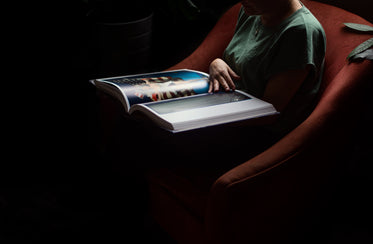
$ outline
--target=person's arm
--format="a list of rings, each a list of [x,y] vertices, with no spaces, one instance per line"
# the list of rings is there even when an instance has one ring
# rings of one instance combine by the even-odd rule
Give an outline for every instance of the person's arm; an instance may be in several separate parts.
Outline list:
[[[304,69],[300,69],[284,71],[277,74],[270,78],[266,86],[262,99],[269,102],[273,104],[278,111],[282,112],[295,94],[303,82],[306,78],[311,68],[310,66],[306,66]],[[210,65],[210,81],[209,92],[215,92],[219,91],[220,87],[227,91],[231,89],[233,90],[235,89],[234,80],[237,80],[241,78],[221,59],[215,59]]]
[[[274,105],[276,109],[280,112],[284,110],[299,88],[308,75],[310,71],[311,67],[307,65],[304,69],[300,69],[284,71],[275,75],[271,77],[266,86],[262,99]]]

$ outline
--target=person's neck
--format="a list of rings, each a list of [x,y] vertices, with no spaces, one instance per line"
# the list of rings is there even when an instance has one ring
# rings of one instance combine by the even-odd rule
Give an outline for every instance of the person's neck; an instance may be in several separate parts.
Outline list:
[[[279,24],[284,20],[286,19],[302,7],[302,4],[297,0],[293,0],[289,1],[278,1],[277,5],[272,7],[270,11],[268,11],[264,14],[261,15],[261,20],[263,25],[270,27],[275,26]]]

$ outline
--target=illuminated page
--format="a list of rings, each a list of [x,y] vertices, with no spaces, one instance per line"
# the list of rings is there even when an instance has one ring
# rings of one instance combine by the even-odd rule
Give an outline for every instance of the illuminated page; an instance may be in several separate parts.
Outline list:
[[[209,126],[243,120],[251,118],[259,117],[277,113],[273,106],[270,104],[240,91],[236,91],[232,92],[225,92],[205,94],[196,96],[165,101],[154,103],[150,103],[138,105],[138,109],[148,114],[150,118],[163,127],[174,132],[189,130]]]
[[[130,108],[134,104],[153,102],[156,102],[164,100],[196,95],[199,94],[207,93],[209,86],[208,75],[204,73],[187,70],[176,70],[174,71],[169,71],[136,75],[99,79],[99,81],[105,82],[114,85],[120,89],[125,96],[126,101]]]

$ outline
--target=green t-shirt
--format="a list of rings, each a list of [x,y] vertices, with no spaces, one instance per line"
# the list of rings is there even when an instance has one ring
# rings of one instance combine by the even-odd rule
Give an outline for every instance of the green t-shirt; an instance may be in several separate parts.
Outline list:
[[[304,6],[281,23],[275,27],[267,27],[261,24],[260,16],[248,16],[241,7],[234,36],[223,54],[223,59],[237,74],[241,76],[241,80],[235,82],[237,88],[245,91],[257,97],[262,97],[267,83],[272,76],[284,71],[303,68],[307,65],[312,66],[311,71],[287,107],[282,113],[277,124],[273,125],[272,129],[278,132],[286,132],[300,123],[311,110],[315,96],[319,89],[322,74],[326,45],[326,39],[324,31],[321,25],[318,21],[305,6]]]

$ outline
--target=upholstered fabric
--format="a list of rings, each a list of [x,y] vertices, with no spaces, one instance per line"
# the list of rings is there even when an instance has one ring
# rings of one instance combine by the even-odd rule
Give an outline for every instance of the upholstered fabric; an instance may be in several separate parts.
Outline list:
[[[371,23],[354,14],[348,12],[339,8],[313,1],[305,1],[306,5],[310,8],[315,16],[322,24],[327,36],[326,70],[323,83],[325,88],[346,63],[346,56],[358,45],[369,38],[371,36],[357,34],[347,30],[342,23],[357,23],[371,25]]]
[[[149,178],[151,212],[156,221],[179,243],[278,243],[306,232],[313,215],[323,203],[327,201],[328,192],[339,177],[338,173],[349,154],[355,126],[358,126],[361,110],[366,109],[361,99],[367,95],[373,79],[373,62],[367,61],[349,64],[346,60],[347,55],[358,45],[370,37],[347,31],[343,27],[343,22],[352,22],[372,25],[358,16],[338,8],[313,1],[303,1],[324,27],[327,37],[326,65],[322,90],[318,104],[310,116],[300,125],[266,151],[220,175],[204,171],[158,170],[150,173]],[[220,57],[233,34],[235,22],[239,8],[238,3],[225,14],[197,50],[184,60],[169,69],[188,68],[206,71],[211,60]]]

